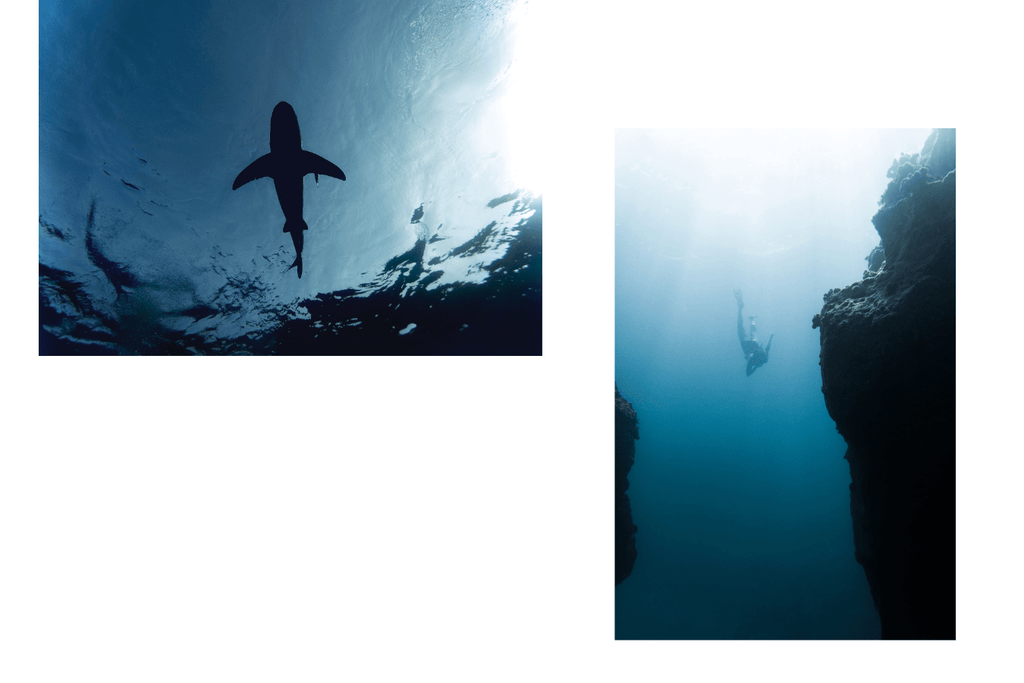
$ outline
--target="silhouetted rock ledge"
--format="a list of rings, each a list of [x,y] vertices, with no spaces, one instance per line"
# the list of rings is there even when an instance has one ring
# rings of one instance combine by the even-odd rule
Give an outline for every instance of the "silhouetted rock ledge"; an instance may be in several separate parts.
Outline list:
[[[823,311],[814,317],[812,327],[820,327],[822,385],[826,406],[848,446],[846,456],[851,470],[851,502],[856,558],[865,569],[885,639],[955,639],[955,129],[934,130],[919,155],[903,155],[888,172],[891,181],[872,220],[881,238],[885,261],[855,284],[826,293]]]
[[[630,403],[622,397],[616,385],[615,391],[615,569],[617,585],[630,575],[636,558],[635,534],[638,529],[633,522],[629,499],[626,493],[629,484],[627,477],[634,462],[635,454],[635,440],[639,438],[637,416]]]

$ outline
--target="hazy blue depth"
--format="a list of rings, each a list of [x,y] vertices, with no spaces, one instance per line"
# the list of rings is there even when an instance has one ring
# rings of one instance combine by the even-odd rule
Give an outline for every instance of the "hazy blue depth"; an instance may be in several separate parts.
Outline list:
[[[824,408],[818,362],[819,336],[810,326],[826,291],[861,279],[867,255],[880,239],[869,221],[887,184],[886,171],[901,152],[918,153],[930,130],[854,131],[619,131],[616,141],[616,382],[638,413],[640,434],[628,492],[637,526],[637,559],[631,576],[615,589],[617,638],[879,638],[879,626],[863,571],[854,559],[845,444]],[[774,332],[770,361],[748,378],[736,330],[735,287],[744,290],[744,317],[755,315],[761,344]]]

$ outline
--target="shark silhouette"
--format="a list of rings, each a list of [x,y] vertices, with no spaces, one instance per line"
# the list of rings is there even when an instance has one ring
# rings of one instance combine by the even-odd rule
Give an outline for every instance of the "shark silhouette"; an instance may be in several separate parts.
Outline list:
[[[284,232],[291,234],[296,251],[296,259],[291,267],[297,267],[298,277],[302,277],[302,252],[304,240],[303,231],[309,229],[303,218],[303,179],[306,174],[313,173],[317,182],[320,174],[346,181],[345,173],[332,162],[301,148],[301,138],[297,117],[291,105],[281,100],[274,108],[271,119],[270,144],[271,151],[251,163],[235,178],[232,189],[237,189],[250,181],[265,177],[273,178],[280,205],[285,217]]]

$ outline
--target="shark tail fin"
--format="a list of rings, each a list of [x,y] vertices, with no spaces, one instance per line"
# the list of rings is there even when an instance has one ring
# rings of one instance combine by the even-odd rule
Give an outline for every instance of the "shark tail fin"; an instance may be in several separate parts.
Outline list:
[[[291,267],[297,267],[298,271],[298,277],[301,279],[303,267],[302,262],[302,255],[304,239],[304,235],[303,231],[308,229],[307,223],[299,217],[285,221],[284,231],[291,234],[296,253],[296,258]]]

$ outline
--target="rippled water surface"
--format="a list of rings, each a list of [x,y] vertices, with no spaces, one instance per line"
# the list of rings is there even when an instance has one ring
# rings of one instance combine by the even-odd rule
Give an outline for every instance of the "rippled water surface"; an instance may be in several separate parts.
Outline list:
[[[42,3],[40,10],[40,166],[39,170],[40,353],[540,353],[540,199],[518,183],[510,171],[502,97],[508,92],[516,42],[517,2],[425,2],[140,2]],[[231,191],[232,181],[251,162],[269,152],[270,114],[280,100],[294,106],[305,148],[339,165],[348,179],[304,178],[304,269],[301,280],[291,267],[296,254],[272,180],[263,178]]]

